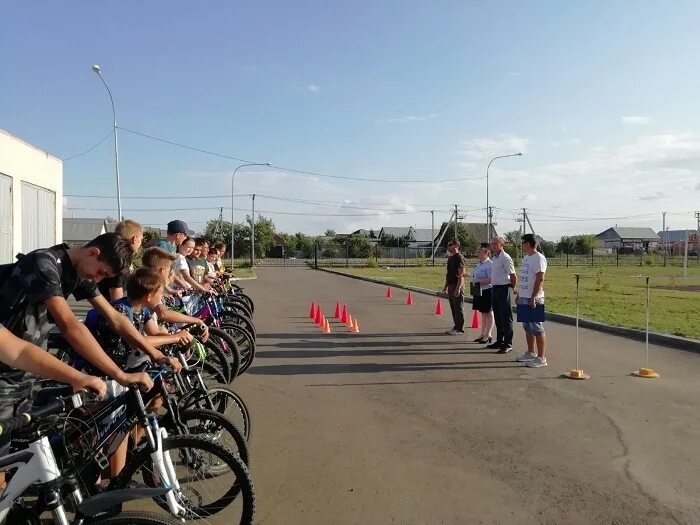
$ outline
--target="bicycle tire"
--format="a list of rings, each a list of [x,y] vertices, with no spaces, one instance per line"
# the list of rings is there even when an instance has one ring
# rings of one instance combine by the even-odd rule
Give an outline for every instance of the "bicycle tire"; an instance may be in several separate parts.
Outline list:
[[[212,367],[219,371],[223,377],[225,384],[231,381],[231,366],[228,359],[221,348],[210,337],[206,342],[200,341],[207,351],[206,359],[201,363],[202,369],[210,373],[213,373]],[[187,363],[194,365],[198,361],[198,357],[193,353]]]
[[[255,309],[254,303],[251,297],[246,294],[241,291],[234,296],[237,297],[241,299],[248,304],[249,307],[252,313],[254,313]]]
[[[98,517],[85,520],[85,523],[90,525],[94,524],[107,525],[182,525],[182,521],[178,520],[172,516],[141,511],[124,511],[116,515],[105,517]]]
[[[238,371],[237,376],[241,375],[250,367],[255,356],[256,346],[256,342],[252,335],[243,327],[239,325],[227,324],[222,324],[219,328],[234,338],[238,346],[240,355],[240,365]],[[232,380],[236,378],[233,376]]]
[[[227,310],[236,312],[251,318],[253,317],[252,312],[244,301],[238,300],[233,301],[229,300],[224,300],[223,305],[224,309]]]
[[[216,385],[214,386],[209,386],[206,394],[202,393],[184,398],[180,406],[182,411],[197,409],[212,410],[208,407],[213,406],[216,412],[225,416],[235,424],[238,428],[242,430],[246,439],[250,444],[252,431],[252,420],[250,411],[247,405],[241,396],[234,390],[227,386]]]
[[[247,405],[241,396],[234,390],[227,386],[218,385],[209,388],[208,395],[214,404],[216,411],[224,415],[231,420],[241,428],[246,439],[250,443],[251,442],[252,426],[252,420],[250,411]],[[235,407],[235,412],[226,409],[231,407]],[[241,422],[239,426],[237,420]]]
[[[237,324],[246,328],[253,337],[256,338],[256,332],[254,324],[252,320],[248,317],[242,315],[238,313],[225,310],[219,313],[219,318],[223,324]]]
[[[216,456],[219,461],[227,464],[231,473],[235,476],[236,480],[218,500],[203,506],[189,505],[186,499],[182,499],[178,502],[187,509],[186,519],[196,519],[211,516],[222,511],[240,496],[242,503],[241,519],[239,523],[243,525],[249,525],[253,523],[255,508],[255,493],[250,474],[244,462],[237,455],[211,440],[203,436],[185,435],[170,436],[162,441],[162,452],[170,452],[176,449],[187,450],[189,455],[193,455],[193,450]],[[154,478],[150,455],[149,447],[140,447],[129,459],[118,479],[118,488],[125,488],[131,484],[134,476],[140,471],[145,486],[154,487],[161,486],[159,482]],[[167,503],[163,497],[157,497],[152,500],[164,510],[169,511]],[[180,480],[181,489],[186,498],[188,494],[194,493],[196,495],[201,493],[184,487],[185,481]],[[176,469],[181,456],[170,453],[171,458]],[[208,479],[216,479],[216,477],[209,477]]]
[[[210,327],[209,330],[210,338],[213,337],[222,340],[218,342],[220,347],[224,353],[230,366],[230,373],[229,378],[231,382],[239,373],[241,365],[241,354],[237,343],[233,337],[220,328],[214,327]],[[221,344],[221,342],[225,343],[226,347]]]
[[[193,435],[201,435],[209,438],[213,441],[238,454],[247,467],[250,465],[250,453],[247,440],[244,434],[230,418],[223,414],[212,410],[198,408],[181,411],[179,415],[181,421],[187,425],[189,433]],[[223,433],[227,433],[230,437],[233,445],[225,442],[221,438]],[[187,423],[200,422],[199,425],[192,425]],[[225,473],[222,469],[221,473]]]

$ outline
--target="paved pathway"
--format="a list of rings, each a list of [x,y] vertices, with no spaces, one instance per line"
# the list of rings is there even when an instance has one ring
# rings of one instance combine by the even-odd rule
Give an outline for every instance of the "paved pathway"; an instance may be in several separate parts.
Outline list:
[[[245,284],[257,307],[258,353],[253,368],[233,385],[244,395],[254,414],[252,469],[258,497],[258,522],[264,524],[585,523],[628,524],[699,523],[700,497],[700,422],[697,408],[700,355],[652,346],[652,365],[663,374],[660,380],[633,379],[628,372],[644,364],[644,344],[590,331],[581,331],[582,365],[594,379],[580,382],[558,378],[560,373],[574,366],[574,328],[549,323],[549,368],[525,369],[513,361],[525,342],[521,328],[516,329],[516,352],[502,357],[469,342],[476,334],[461,338],[441,335],[450,325],[447,318],[433,316],[434,298],[415,294],[415,306],[405,306],[405,292],[396,292],[393,300],[384,299],[385,287],[301,268],[258,269],[259,279]],[[307,318],[310,300],[321,301],[325,314],[333,314],[336,298],[346,302],[360,323],[361,334],[350,334],[336,322],[331,335],[323,335]]]

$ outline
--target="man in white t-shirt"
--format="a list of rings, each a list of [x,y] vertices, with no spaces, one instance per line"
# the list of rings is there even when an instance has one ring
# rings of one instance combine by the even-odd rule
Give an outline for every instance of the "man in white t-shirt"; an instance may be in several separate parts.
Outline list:
[[[521,239],[524,256],[522,260],[519,283],[517,305],[527,305],[533,309],[539,304],[544,304],[544,297],[543,282],[547,267],[547,261],[543,254],[536,250],[536,240],[533,234],[524,234]],[[522,322],[523,327],[526,333],[527,351],[516,360],[530,367],[543,367],[548,365],[545,355],[545,335],[543,322]],[[535,345],[538,350],[535,354]]]

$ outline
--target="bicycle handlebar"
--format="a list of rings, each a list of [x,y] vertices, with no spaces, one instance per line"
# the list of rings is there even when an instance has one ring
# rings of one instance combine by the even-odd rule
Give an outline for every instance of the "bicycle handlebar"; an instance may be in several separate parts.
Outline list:
[[[27,426],[34,421],[64,412],[69,405],[72,408],[77,408],[83,405],[83,397],[87,395],[87,391],[83,390],[79,392],[66,397],[59,397],[43,406],[7,419],[0,421],[0,435],[14,431]],[[63,389],[63,386],[56,389],[46,389],[53,390]]]

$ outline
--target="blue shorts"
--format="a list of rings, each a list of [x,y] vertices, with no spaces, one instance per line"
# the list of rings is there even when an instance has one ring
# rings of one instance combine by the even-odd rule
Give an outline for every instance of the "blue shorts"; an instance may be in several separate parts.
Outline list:
[[[538,336],[544,335],[544,322],[521,322],[522,325],[525,332],[533,335]],[[531,299],[527,298],[522,298],[518,297],[517,304],[522,305],[529,305]],[[536,299],[536,304],[544,304],[544,298]]]

